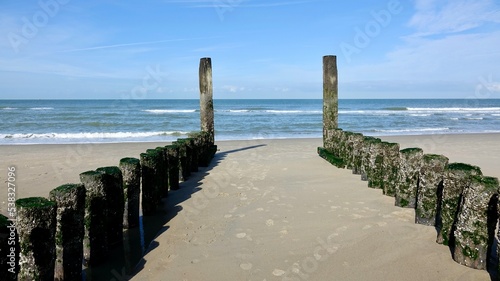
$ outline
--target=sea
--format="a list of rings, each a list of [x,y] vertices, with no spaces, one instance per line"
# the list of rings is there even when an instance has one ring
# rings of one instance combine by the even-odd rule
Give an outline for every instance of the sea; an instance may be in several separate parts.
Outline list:
[[[127,100],[0,100],[0,145],[88,143],[142,142],[172,141],[200,129],[199,100],[139,100],[129,99]],[[339,104],[339,128],[372,136],[399,135],[496,133],[500,133],[500,99],[340,99]],[[318,99],[305,100],[271,99],[225,99],[214,100],[216,141],[233,140],[298,138],[322,138],[322,100]]]

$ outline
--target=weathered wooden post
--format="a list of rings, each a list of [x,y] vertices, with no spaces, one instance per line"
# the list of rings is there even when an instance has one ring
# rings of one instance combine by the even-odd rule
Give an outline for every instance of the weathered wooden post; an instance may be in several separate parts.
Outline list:
[[[157,174],[159,169],[155,150],[147,150],[147,152],[140,154],[141,173],[142,179],[142,209],[143,215],[147,216],[152,215],[156,212],[157,208],[158,199],[156,198],[158,194],[157,189]]]
[[[422,159],[424,154],[422,148],[408,148],[400,151],[400,168],[398,172],[398,178],[395,192],[395,205],[400,207],[409,208],[415,208],[420,170],[422,163]]]
[[[382,186],[385,195],[389,196],[394,197],[396,192],[396,186],[398,182],[398,172],[400,168],[400,160],[399,155],[400,147],[398,143],[392,143],[384,142],[384,157],[382,169],[383,169],[382,175],[383,174]]]
[[[441,220],[436,222],[436,226],[438,230],[436,242],[440,244],[448,245],[454,248],[453,241],[453,226],[456,222],[456,219],[463,191],[470,185],[471,177],[477,175],[483,175],[479,167],[461,163],[450,163],[446,168],[443,182],[443,186],[441,210],[440,216]]]
[[[1,214],[0,215],[0,280],[12,281],[17,280],[17,273],[19,269],[19,245],[18,236],[16,230],[16,226],[14,221],[9,221],[8,218]]]
[[[490,257],[491,249],[494,245],[495,230],[498,218],[497,210],[499,182],[497,178],[487,177],[477,175],[471,177],[469,186],[465,188],[457,217],[456,228],[454,231],[455,242],[454,253],[453,257],[455,261],[466,266],[478,269],[487,269],[487,265]]]
[[[438,212],[439,197],[441,197],[442,192],[445,169],[448,163],[448,158],[442,155],[428,154],[424,154],[419,176],[419,185],[417,193],[416,218],[416,223],[431,226],[436,226],[436,215]]]
[[[200,102],[200,108],[201,130],[209,133],[209,139],[212,144],[214,143],[215,132],[214,131],[214,116],[213,95],[212,72],[212,67],[211,58],[201,58],[200,62],[199,71]]]
[[[169,189],[172,190],[178,190],[179,188],[179,148],[177,145],[174,144],[166,146],[167,152],[168,171]]]
[[[124,198],[125,202],[124,208],[123,225],[125,229],[137,227],[139,223],[140,193],[141,171],[140,160],[136,158],[122,158],[119,163],[119,167],[122,173],[123,179]]]
[[[84,235],[85,195],[85,188],[83,184],[67,184],[58,187],[52,190],[49,195],[49,199],[57,203],[57,212],[56,237],[55,241],[56,249],[55,280],[59,281],[68,280],[82,280],[82,274],[83,242]]]
[[[120,169],[114,165],[110,167],[102,167],[97,169],[96,171],[104,174],[104,183],[106,186],[106,198],[108,209],[107,221],[108,241],[109,245],[112,246],[123,242],[123,224],[124,204],[123,177]]]
[[[16,201],[17,213],[17,229],[19,237],[20,249],[20,263],[18,280],[54,280],[55,256],[56,209],[56,203],[45,198],[39,197],[32,197],[30,198],[19,199]]]
[[[337,67],[336,56],[324,56],[323,59],[323,147],[328,150],[331,145],[332,131],[338,127],[338,80]]]
[[[176,140],[178,141],[173,142],[173,144],[177,145],[179,149],[180,173],[183,181],[187,181],[191,174],[191,150],[185,139],[181,139]]]
[[[169,188],[168,181],[168,168],[167,149],[164,147],[158,147],[156,148],[159,164],[159,168],[157,177],[159,192],[159,197],[157,198],[164,198],[168,197],[168,192]]]
[[[84,221],[85,225],[84,248],[84,260],[87,265],[97,265],[102,262],[107,258],[109,251],[108,243],[107,220],[108,213],[107,198],[107,189],[104,179],[105,175],[96,171],[88,171],[80,174],[80,181],[84,184],[86,191],[86,205]]]

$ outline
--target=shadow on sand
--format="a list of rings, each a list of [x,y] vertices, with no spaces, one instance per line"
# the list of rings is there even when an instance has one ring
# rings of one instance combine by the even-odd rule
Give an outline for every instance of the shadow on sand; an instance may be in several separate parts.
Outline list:
[[[122,246],[114,248],[111,252],[107,262],[99,266],[88,267],[83,270],[84,275],[82,280],[93,281],[117,281],[128,280],[143,269],[148,261],[144,259],[145,254],[160,246],[155,238],[168,231],[169,226],[165,226],[170,220],[184,211],[179,204],[191,198],[192,194],[196,193],[202,190],[202,182],[204,178],[230,154],[266,146],[266,144],[244,147],[228,151],[220,152],[216,153],[208,167],[199,167],[198,172],[193,172],[187,181],[181,182],[179,190],[169,191],[168,197],[163,198],[156,214],[152,216],[141,216],[139,227],[132,229],[124,230],[124,241]]]

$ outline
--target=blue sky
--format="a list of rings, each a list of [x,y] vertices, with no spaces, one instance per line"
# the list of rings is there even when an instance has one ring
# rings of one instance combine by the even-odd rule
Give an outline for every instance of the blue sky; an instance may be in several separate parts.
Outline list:
[[[322,98],[322,55],[338,55],[340,98],[500,98],[500,1],[486,0],[420,0],[410,1],[396,0],[380,1],[370,0],[348,1],[314,0],[210,0],[112,1],[41,0],[37,1],[0,1],[0,98],[56,98],[71,99],[94,98],[198,98],[198,66],[201,57],[212,57],[215,98]]]

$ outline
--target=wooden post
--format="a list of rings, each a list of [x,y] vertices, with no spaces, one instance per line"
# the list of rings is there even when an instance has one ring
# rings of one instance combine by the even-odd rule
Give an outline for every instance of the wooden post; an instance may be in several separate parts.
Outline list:
[[[135,158],[122,158],[119,163],[119,167],[122,173],[123,177],[123,183],[125,202],[123,224],[124,224],[124,228],[128,229],[137,227],[139,224],[140,193],[141,171],[140,160]]]
[[[214,117],[213,96],[212,69],[211,58],[203,58],[200,60],[199,75],[200,99],[200,108],[201,130],[210,133],[210,140],[213,145],[214,141]]]
[[[56,236],[55,242],[56,244],[56,255],[55,276],[54,280],[60,281],[67,280],[82,280],[82,274],[83,245],[84,233],[84,221],[86,193],[85,188],[83,184],[66,184],[52,190],[49,195],[50,200],[57,203],[57,213]]]
[[[33,197],[29,198],[19,199],[16,201],[17,213],[17,229],[19,237],[20,251],[20,264],[18,280],[22,281],[35,280],[54,280],[55,256],[56,209],[56,203],[45,198],[39,197]]]
[[[323,135],[324,147],[327,148],[330,140],[332,130],[336,129],[338,126],[338,82],[337,69],[336,56],[324,56],[323,59]]]

